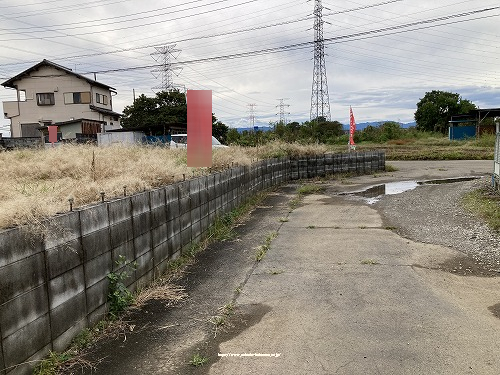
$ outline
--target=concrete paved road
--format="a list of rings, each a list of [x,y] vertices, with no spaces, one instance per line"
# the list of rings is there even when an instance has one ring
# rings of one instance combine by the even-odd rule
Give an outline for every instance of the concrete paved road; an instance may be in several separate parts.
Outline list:
[[[219,354],[264,354],[269,356],[223,356],[207,370],[212,374],[500,374],[500,321],[487,308],[500,302],[499,279],[456,276],[436,269],[437,264],[456,255],[456,251],[440,246],[416,243],[400,237],[384,227],[380,216],[371,206],[341,197],[319,194],[306,197],[302,205],[289,214],[267,254],[248,279],[237,301],[239,313],[261,311],[262,318],[235,337],[219,345]],[[489,163],[473,161],[470,166],[460,162],[421,162],[419,173],[411,163],[387,162],[398,167],[400,171],[378,178],[371,176],[352,179],[352,185],[336,187],[342,191],[384,180],[424,178],[453,177],[491,172]]]

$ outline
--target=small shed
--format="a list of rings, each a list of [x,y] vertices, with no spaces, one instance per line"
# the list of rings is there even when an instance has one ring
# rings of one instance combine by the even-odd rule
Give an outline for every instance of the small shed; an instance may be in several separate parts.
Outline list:
[[[488,118],[498,118],[500,115],[500,108],[491,108],[481,109],[471,110],[468,114],[464,115],[452,116],[451,121],[449,121],[449,140],[457,140],[479,136],[483,134],[493,134],[498,133],[498,129],[495,129],[495,125],[485,124],[485,120]]]

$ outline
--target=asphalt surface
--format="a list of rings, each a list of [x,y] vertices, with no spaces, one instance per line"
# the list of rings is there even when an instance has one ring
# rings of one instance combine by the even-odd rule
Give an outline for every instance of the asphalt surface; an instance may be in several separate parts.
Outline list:
[[[397,234],[374,205],[369,205],[366,201],[339,194],[391,181],[420,180],[482,175],[492,172],[492,162],[387,162],[399,169],[395,172],[316,183],[325,188],[322,193],[305,196],[301,204],[290,212],[288,204],[298,185],[290,185],[271,195],[238,231],[237,240],[216,245],[199,256],[197,263],[181,281],[191,297],[179,305],[166,308],[154,303],[131,318],[138,328],[125,342],[120,338],[98,344],[89,358],[100,359],[96,373],[109,374],[394,374],[500,374],[498,350],[500,343],[500,279],[495,277],[460,276],[447,271],[443,266],[465,255],[450,247],[415,241]],[[269,234],[277,233],[263,259],[258,263],[254,256]],[[230,303],[233,307],[221,327],[215,327],[213,317],[222,315],[221,307]],[[188,363],[196,353],[209,361],[198,369]]]

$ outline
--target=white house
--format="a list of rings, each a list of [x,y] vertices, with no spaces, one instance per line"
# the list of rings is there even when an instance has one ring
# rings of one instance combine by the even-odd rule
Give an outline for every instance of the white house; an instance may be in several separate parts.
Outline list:
[[[58,125],[63,139],[76,138],[78,134],[89,136],[120,128],[120,114],[113,111],[112,104],[112,96],[116,94],[116,90],[112,87],[76,73],[67,68],[44,59],[43,61],[2,83],[2,86],[17,90],[17,100],[3,102],[4,117],[10,119],[11,137],[35,137],[40,136],[40,128],[49,125]]]

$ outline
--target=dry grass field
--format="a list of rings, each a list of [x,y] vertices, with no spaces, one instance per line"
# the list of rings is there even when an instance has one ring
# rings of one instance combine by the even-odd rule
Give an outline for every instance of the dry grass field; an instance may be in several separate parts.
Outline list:
[[[0,153],[0,167],[2,172],[0,182],[0,229],[23,224],[37,224],[44,218],[69,209],[69,198],[73,199],[75,208],[100,201],[100,191],[105,192],[107,199],[123,195],[125,185],[127,194],[131,194],[182,180],[185,173],[186,178],[209,173],[208,169],[187,168],[187,155],[185,150],[164,148],[151,146],[116,146],[100,148],[88,145],[66,145],[55,148],[39,149],[23,149]],[[279,156],[323,153],[329,150],[324,146],[318,145],[308,146],[274,142],[265,146],[256,148],[232,147],[213,151],[213,169],[220,170],[232,164],[247,165],[258,159]]]

